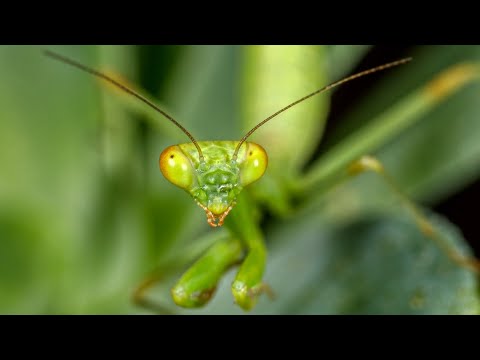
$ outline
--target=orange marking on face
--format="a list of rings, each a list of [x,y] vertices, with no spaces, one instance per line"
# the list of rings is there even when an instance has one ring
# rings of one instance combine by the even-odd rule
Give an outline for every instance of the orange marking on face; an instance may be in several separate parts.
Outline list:
[[[221,227],[223,224],[226,217],[235,205],[237,203],[233,202],[231,206],[228,207],[226,211],[225,211],[221,214],[217,216],[213,214],[210,210],[199,202],[196,203],[206,212],[208,224],[212,227]]]

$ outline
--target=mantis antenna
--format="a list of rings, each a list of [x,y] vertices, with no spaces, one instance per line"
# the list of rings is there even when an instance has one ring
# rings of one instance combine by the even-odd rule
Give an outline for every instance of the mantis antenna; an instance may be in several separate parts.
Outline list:
[[[232,160],[236,161],[239,150],[241,146],[247,139],[251,135],[259,128],[270,120],[283,112],[300,103],[316,95],[335,87],[360,77],[406,63],[412,60],[412,57],[405,58],[382,65],[363,71],[340,80],[330,84],[303,97],[299,99],[279,110],[265,119],[259,123],[246,134],[239,142],[235,150]]]
[[[44,50],[44,54],[54,59],[72,66],[105,80],[109,82],[125,92],[135,97],[143,102],[161,114],[169,120],[184,132],[189,138],[195,146],[198,152],[200,163],[204,162],[204,157],[200,147],[197,142],[189,132],[172,117],[150,101],[136,92],[125,86],[115,80],[104,74],[98,71],[81,64],[64,56],[60,55],[49,50]]]

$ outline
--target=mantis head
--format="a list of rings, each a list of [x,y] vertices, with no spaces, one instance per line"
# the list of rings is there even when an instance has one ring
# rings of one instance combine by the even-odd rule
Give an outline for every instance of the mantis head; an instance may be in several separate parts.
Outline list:
[[[193,143],[189,143],[170,146],[161,153],[159,160],[160,169],[165,178],[175,185],[187,191],[195,200],[198,205],[206,212],[208,223],[213,227],[222,226],[225,218],[235,205],[237,197],[244,187],[261,178],[265,172],[268,162],[267,154],[261,146],[250,142],[245,142],[239,149],[235,159],[234,156],[238,141],[205,141],[198,143],[203,155],[203,161],[201,161],[198,152]]]

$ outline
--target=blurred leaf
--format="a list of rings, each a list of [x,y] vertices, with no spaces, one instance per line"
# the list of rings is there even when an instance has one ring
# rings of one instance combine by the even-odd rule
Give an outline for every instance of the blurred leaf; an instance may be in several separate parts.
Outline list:
[[[19,296],[17,303],[2,308],[0,312],[43,312],[54,304],[55,312],[68,308],[74,311],[77,301],[74,289],[78,282],[75,266],[82,246],[82,239],[87,231],[83,225],[88,213],[95,185],[94,167],[96,123],[98,116],[95,86],[80,74],[58,66],[42,55],[40,47],[0,47],[0,145],[2,169],[0,177],[0,212],[4,221],[10,222],[14,216],[19,217],[13,222],[24,226],[15,226],[0,232],[0,251],[9,254],[21,254],[29,264],[20,261],[10,269],[8,273],[14,280],[24,284],[24,292],[29,293],[30,303]],[[72,47],[67,49],[73,56],[91,58],[93,54],[92,47]],[[19,270],[14,266],[25,267],[28,279],[16,277]]]
[[[477,138],[480,130],[478,98],[480,94],[480,83],[472,82],[437,106],[422,119],[396,137],[393,141],[379,149],[376,153],[399,184],[416,198],[431,203],[436,203],[466,186],[480,175],[480,143]],[[349,132],[361,126],[375,115],[417,87],[425,85],[441,71],[460,62],[473,61],[480,63],[480,46],[425,46],[416,48],[412,55],[413,61],[394,72],[386,74],[359,103],[359,105],[351,109],[335,133],[325,142],[332,144],[340,140]],[[358,180],[358,188],[364,198],[383,197],[385,193],[378,193],[375,188],[375,184],[367,184],[367,179]]]
[[[179,120],[194,136],[198,140],[230,140],[237,139],[240,133],[238,104],[239,90],[238,80],[235,76],[240,62],[240,46],[192,46],[185,49],[174,72],[167,83],[168,90],[163,90],[167,95],[165,101],[171,108],[175,110],[174,114]],[[189,142],[187,137],[184,142]]]
[[[416,226],[404,218],[379,216],[361,218],[349,223],[332,226],[318,219],[314,214],[304,214],[276,227],[268,237],[272,243],[265,281],[275,290],[276,300],[270,301],[264,295],[252,313],[257,314],[475,314],[480,313],[480,306],[476,278],[471,272],[460,267],[439,250],[430,239],[423,237]],[[231,302],[231,295],[229,291],[230,275],[215,299],[205,312],[242,313]],[[448,236],[448,240],[463,252],[468,252],[459,231],[443,218],[434,217],[435,222]]]
[[[369,314],[478,314],[480,310],[476,278],[473,274],[454,263],[427,238],[423,237],[416,227],[410,223],[391,218],[367,218],[358,220],[333,234],[330,239],[326,263],[320,274],[310,282],[317,286],[308,288],[290,304],[287,311],[310,313],[323,312]],[[448,234],[450,241],[465,250],[464,240],[458,230],[445,220],[438,218],[436,224],[444,234]]]

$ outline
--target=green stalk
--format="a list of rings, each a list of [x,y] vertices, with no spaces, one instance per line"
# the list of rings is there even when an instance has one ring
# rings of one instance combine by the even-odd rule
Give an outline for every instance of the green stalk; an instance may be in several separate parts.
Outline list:
[[[327,190],[339,177],[343,177],[346,167],[361,156],[374,151],[391,140],[404,130],[422,118],[429,111],[446,97],[454,93],[468,83],[479,78],[480,74],[480,69],[478,64],[463,63],[452,67],[443,72],[425,86],[415,91],[398,102],[391,108],[377,116],[367,125],[352,134],[333,148],[313,164],[310,171],[298,182],[295,190],[301,193],[307,193],[313,190]]]

